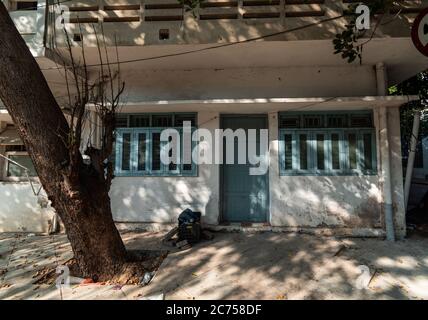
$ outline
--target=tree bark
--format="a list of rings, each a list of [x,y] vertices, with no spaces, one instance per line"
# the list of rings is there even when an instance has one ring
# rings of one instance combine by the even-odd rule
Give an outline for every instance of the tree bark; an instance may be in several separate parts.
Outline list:
[[[81,271],[85,277],[96,277],[101,280],[107,280],[120,270],[127,256],[125,247],[113,221],[108,193],[109,187],[103,173],[90,168],[81,160],[77,167],[70,165],[70,145],[69,138],[70,128],[39,67],[13,23],[4,5],[0,2],[0,97],[12,118],[31,157],[43,187],[64,224],[66,232]],[[47,72],[59,72],[55,70]]]

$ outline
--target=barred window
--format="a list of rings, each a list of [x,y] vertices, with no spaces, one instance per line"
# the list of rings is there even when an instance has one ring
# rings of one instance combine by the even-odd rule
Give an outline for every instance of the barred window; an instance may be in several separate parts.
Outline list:
[[[282,113],[279,117],[279,143],[280,173],[284,175],[332,175],[375,174],[377,166],[376,161],[376,148],[375,131],[373,127],[372,112],[363,112],[351,113],[337,112],[333,114],[328,112],[308,113]],[[290,128],[286,124],[291,124]]]
[[[36,177],[37,175],[34,165],[28,153],[24,152],[17,152],[13,151],[11,152],[6,152],[6,156],[11,161],[7,161],[6,166],[6,173],[7,177],[26,177],[28,173],[28,177]]]
[[[197,173],[197,168],[195,163],[184,163],[184,152],[192,152],[184,146],[183,127],[183,121],[189,121],[192,125],[192,133],[195,129],[196,119],[196,114],[180,114],[150,114],[128,115],[122,115],[117,122],[115,149],[115,174],[119,176],[195,176]],[[177,161],[172,161],[168,164],[163,164],[161,160],[161,149],[167,142],[161,140],[161,132],[166,128],[171,128],[176,129],[179,134],[180,153],[177,157]],[[172,142],[172,137],[170,137],[168,142]],[[170,150],[169,156],[172,156],[172,151]]]

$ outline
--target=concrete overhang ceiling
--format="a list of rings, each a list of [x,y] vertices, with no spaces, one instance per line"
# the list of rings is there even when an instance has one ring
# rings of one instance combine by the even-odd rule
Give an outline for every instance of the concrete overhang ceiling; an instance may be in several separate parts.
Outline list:
[[[266,41],[246,43],[211,49],[207,49],[216,45],[160,45],[119,47],[119,60],[127,62],[121,65],[122,71],[139,69],[146,70],[170,70],[235,68],[256,67],[318,66],[348,66],[349,64],[338,55],[333,54],[333,48],[331,40],[300,40],[298,41]],[[387,66],[389,84],[392,85],[403,81],[419,72],[428,69],[428,58],[419,53],[413,44],[410,38],[374,38],[364,46],[362,65],[374,65],[379,62],[384,62]],[[89,65],[95,65],[99,63],[99,56],[96,48],[86,48],[86,57]],[[115,48],[109,48],[110,61],[115,61]],[[55,67],[54,63],[45,62],[41,62],[41,68]],[[76,58],[79,54],[79,48],[74,48]],[[357,67],[360,62],[356,61],[351,64]],[[191,52],[202,49],[203,51]],[[63,54],[67,54],[64,48]],[[48,70],[43,72],[53,72]]]

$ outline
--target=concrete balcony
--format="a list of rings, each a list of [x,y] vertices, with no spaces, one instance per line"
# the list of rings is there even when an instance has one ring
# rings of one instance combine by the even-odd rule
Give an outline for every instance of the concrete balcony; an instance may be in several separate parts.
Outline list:
[[[82,40],[79,34],[83,35],[86,46],[95,46],[94,27],[99,33],[101,24],[108,43],[113,46],[115,37],[119,46],[181,44],[206,44],[236,42],[264,36],[342,15],[344,10],[355,0],[240,0],[236,1],[214,0],[207,0],[199,7],[192,11],[187,11],[175,0],[90,0],[88,1],[69,1],[63,4],[69,8],[70,16],[67,25],[73,41],[78,42]],[[382,20],[388,23],[378,25],[375,37],[408,37],[411,23],[421,8],[428,6],[428,0],[407,0],[397,16],[397,9],[385,14]],[[332,21],[321,23],[315,27],[269,37],[262,39],[268,41],[301,40],[316,40],[329,39],[342,30],[347,21],[345,17]],[[51,45],[62,47],[65,43],[64,33],[52,30],[58,15],[50,5],[50,26],[49,37]]]
[[[25,11],[27,10],[23,11],[14,11],[10,12],[10,15],[17,28],[21,35],[25,36],[26,35],[35,35],[37,32],[37,11],[33,10]]]
[[[44,52],[44,45],[43,41],[45,33],[45,12],[46,10],[45,1],[39,1],[36,7],[32,7],[27,9],[21,10],[15,10],[9,7],[9,13],[11,18],[15,24],[17,29],[27,44],[32,53],[34,57],[39,57],[43,56]]]

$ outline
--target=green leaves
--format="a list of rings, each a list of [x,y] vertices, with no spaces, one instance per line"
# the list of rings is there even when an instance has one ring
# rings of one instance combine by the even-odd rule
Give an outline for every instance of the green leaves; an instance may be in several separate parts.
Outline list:
[[[358,36],[358,32],[355,27],[355,19],[346,25],[346,29],[341,33],[336,35],[333,40],[334,50],[334,54],[341,54],[342,59],[347,59],[347,63],[351,63],[357,59],[358,57],[361,64],[362,60],[362,46],[356,45]]]
[[[357,3],[351,5],[344,11],[344,15],[349,18],[349,23],[345,26],[345,30],[337,34],[333,40],[334,54],[341,54],[342,58],[347,60],[348,63],[352,63],[358,58],[360,65],[362,62],[362,58],[363,46],[371,40],[376,30],[376,26],[372,32],[369,39],[362,43],[357,42],[365,35],[365,31],[359,31],[356,27],[356,21],[358,16],[356,12]],[[376,14],[382,14],[388,11],[391,6],[395,5],[393,0],[375,0],[363,3],[368,6],[370,10],[370,15],[373,16]]]
[[[205,1],[206,0],[178,0],[179,3],[183,5],[186,12],[188,11],[192,11],[196,9],[201,3]]]

